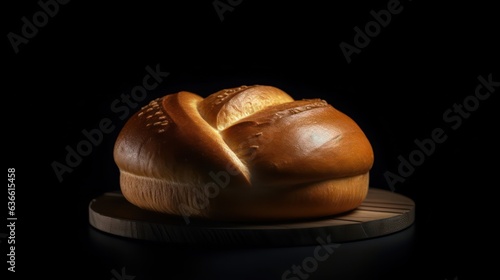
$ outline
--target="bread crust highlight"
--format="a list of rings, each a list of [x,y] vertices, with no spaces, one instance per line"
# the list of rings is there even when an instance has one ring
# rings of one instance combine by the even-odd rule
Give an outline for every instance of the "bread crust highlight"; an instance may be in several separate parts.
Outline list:
[[[141,208],[173,215],[196,217],[206,219],[232,221],[303,219],[334,215],[354,209],[359,206],[366,196],[369,184],[369,172],[375,160],[370,142],[355,121],[323,100],[317,99],[294,100],[290,95],[275,87],[263,85],[254,85],[221,90],[205,98],[185,90],[153,100],[129,118],[116,139],[113,155],[120,172],[120,189],[128,201]]]

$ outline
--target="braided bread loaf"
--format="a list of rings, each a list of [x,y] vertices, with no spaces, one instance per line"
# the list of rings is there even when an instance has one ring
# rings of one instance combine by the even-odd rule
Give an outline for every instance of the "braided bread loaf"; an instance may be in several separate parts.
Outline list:
[[[183,91],[153,100],[130,118],[119,133],[114,150],[114,159],[120,171],[120,188],[125,198],[131,203],[141,208],[173,215],[228,221],[281,220],[318,217],[337,214],[354,209],[363,201],[368,191],[369,175],[374,159],[371,145],[364,133],[352,119],[320,99],[295,100],[285,92],[275,87],[262,85],[255,85],[221,90],[205,98],[191,92]]]

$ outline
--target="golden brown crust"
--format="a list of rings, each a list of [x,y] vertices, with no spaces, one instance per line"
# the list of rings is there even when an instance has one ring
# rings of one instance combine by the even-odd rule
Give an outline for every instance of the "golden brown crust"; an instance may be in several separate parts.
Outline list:
[[[239,120],[263,109],[271,106],[294,101],[287,93],[275,87],[258,85],[251,86],[241,86],[237,88],[224,89],[212,94],[199,103],[198,109],[201,115],[209,124],[218,130],[222,130]]]
[[[328,216],[345,212],[353,209],[360,205],[367,195],[369,182],[369,177],[368,173],[350,177],[327,180],[313,183],[296,185],[285,188],[236,188],[225,186],[224,181],[225,176],[219,176],[220,181],[216,180],[195,186],[174,185],[167,181],[146,177],[140,177],[123,171],[121,175],[122,191],[126,199],[137,206],[145,209],[173,215],[183,216],[190,219],[197,218],[236,222],[241,221],[279,221],[295,219],[303,219]]]
[[[373,155],[371,146],[365,135],[354,121],[322,100],[304,100],[283,104],[267,108],[238,122],[220,133],[230,147],[246,164],[252,175],[252,184],[260,186],[285,186],[294,184],[352,176],[366,173],[370,170],[373,162]]]
[[[120,170],[140,176],[161,179],[181,184],[188,182],[202,182],[209,179],[209,172],[213,170],[223,170],[229,163],[239,169],[239,174],[232,180],[241,185],[249,185],[248,170],[227,146],[221,136],[198,115],[196,106],[203,99],[197,95],[187,92],[178,92],[153,101],[131,117],[118,136],[115,144],[114,157],[116,163]],[[160,118],[164,115],[168,118]]]
[[[122,192],[130,202],[142,208],[171,214],[222,220],[288,219],[314,217],[337,214],[357,207],[367,194],[369,173],[374,159],[371,145],[362,130],[353,120],[321,99],[295,100],[282,90],[269,86],[254,85],[222,90],[204,98],[192,93],[183,91],[154,100],[131,117],[124,126],[115,143],[114,158],[121,173],[120,184]]]

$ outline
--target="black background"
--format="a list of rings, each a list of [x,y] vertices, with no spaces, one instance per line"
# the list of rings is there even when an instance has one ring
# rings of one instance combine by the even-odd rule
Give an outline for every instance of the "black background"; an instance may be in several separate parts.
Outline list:
[[[111,270],[124,268],[137,279],[229,278],[234,279],[280,279],[281,272],[311,253],[311,248],[262,251],[225,251],[217,247],[200,252],[199,248],[151,246],[157,250],[124,264],[122,251],[125,243],[143,253],[150,245],[103,237],[101,245],[89,241],[97,234],[88,226],[87,209],[89,201],[104,192],[118,189],[117,171],[112,158],[112,149],[116,135],[124,122],[110,105],[141,83],[148,65],[170,73],[134,110],[156,97],[184,89],[205,96],[222,88],[250,84],[270,84],[280,87],[297,99],[313,97],[323,98],[358,122],[372,143],[375,151],[375,163],[371,173],[371,186],[390,190],[384,172],[398,173],[399,156],[406,158],[416,147],[413,140],[429,138],[434,128],[442,128],[448,136],[405,181],[394,184],[395,192],[412,197],[418,206],[414,248],[409,251],[410,256],[392,267],[378,259],[377,265],[389,267],[378,272],[369,266],[351,264],[353,279],[477,279],[495,270],[495,264],[484,252],[496,254],[495,207],[496,170],[498,153],[494,132],[499,127],[495,119],[499,87],[454,130],[442,115],[449,109],[474,95],[479,76],[500,82],[498,28],[494,6],[477,2],[436,3],[431,1],[401,1],[402,12],[391,17],[391,21],[348,63],[339,46],[342,41],[354,45],[355,26],[363,29],[373,18],[369,11],[386,9],[388,1],[351,1],[327,2],[255,1],[244,0],[219,18],[212,1],[178,1],[174,3],[118,2],[114,4],[85,1],[72,1],[59,7],[59,12],[15,53],[7,35],[11,32],[21,35],[22,16],[32,20],[33,14],[42,9],[34,0],[3,7],[4,45],[4,151],[6,167],[16,167],[16,276],[30,274],[59,278],[112,279]],[[54,161],[64,163],[68,146],[73,147],[86,138],[81,131],[96,129],[103,118],[110,118],[115,127],[71,173],[65,173],[60,183],[51,166]],[[324,264],[310,279],[334,279],[337,274]],[[7,251],[6,240],[2,239],[2,261]],[[228,263],[210,265],[214,258]],[[296,259],[281,258],[296,254]]]

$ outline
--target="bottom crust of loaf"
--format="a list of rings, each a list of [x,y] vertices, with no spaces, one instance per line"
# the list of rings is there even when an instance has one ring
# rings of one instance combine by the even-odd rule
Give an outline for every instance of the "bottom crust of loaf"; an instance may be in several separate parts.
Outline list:
[[[222,178],[213,182],[187,185],[154,178],[139,176],[124,171],[120,172],[120,182],[121,190],[125,198],[131,203],[142,209],[188,218],[195,218],[222,221],[277,221],[323,217],[338,214],[352,210],[359,206],[367,196],[369,183],[369,173],[355,176],[293,186],[265,187],[254,186],[250,187],[239,187],[229,184],[230,177]]]

